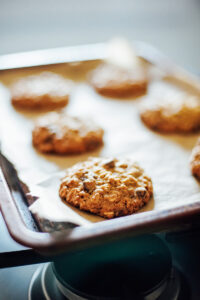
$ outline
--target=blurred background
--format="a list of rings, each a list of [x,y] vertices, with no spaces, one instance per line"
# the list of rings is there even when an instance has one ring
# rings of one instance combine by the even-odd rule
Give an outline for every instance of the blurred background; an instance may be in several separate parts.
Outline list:
[[[0,0],[0,54],[72,45],[101,42],[106,41],[114,36],[123,36],[131,40],[143,40],[156,46],[179,64],[196,73],[200,70],[200,61],[199,57],[200,43],[200,0],[140,0],[136,1],[130,0],[103,0],[99,1],[85,0],[33,0],[18,0],[12,1],[4,0]]]

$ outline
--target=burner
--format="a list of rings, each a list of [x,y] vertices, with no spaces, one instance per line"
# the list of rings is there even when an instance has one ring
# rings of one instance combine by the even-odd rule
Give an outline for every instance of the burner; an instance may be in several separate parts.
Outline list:
[[[102,300],[118,300],[122,299],[153,300],[177,300],[188,299],[187,297],[183,298],[183,294],[180,298],[182,287],[182,277],[178,271],[172,267],[171,255],[167,247],[161,239],[154,235],[150,235],[120,241],[70,254],[58,259],[53,263],[44,265],[43,269],[39,268],[32,277],[29,289],[29,300],[77,300],[81,299]]]

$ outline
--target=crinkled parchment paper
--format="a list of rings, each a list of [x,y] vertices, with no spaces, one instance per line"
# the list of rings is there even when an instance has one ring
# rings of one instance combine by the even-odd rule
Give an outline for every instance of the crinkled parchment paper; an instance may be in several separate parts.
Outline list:
[[[139,106],[144,101],[148,101],[148,95],[140,98],[123,100],[106,98],[96,94],[94,90],[84,82],[77,82],[66,111],[71,114],[88,116],[96,121],[105,131],[104,146],[97,151],[88,154],[73,156],[42,155],[32,147],[31,138],[31,131],[33,127],[33,123],[38,114],[23,113],[14,109],[10,103],[10,95],[6,85],[16,78],[16,71],[12,72],[1,76],[2,82],[0,89],[0,103],[1,145],[2,151],[15,166],[21,180],[27,184],[32,194],[36,194],[39,198],[32,207],[32,212],[36,213],[40,218],[45,218],[51,221],[64,222],[70,222],[83,225],[102,220],[102,218],[75,209],[63,203],[58,196],[58,191],[60,179],[64,174],[63,170],[77,162],[85,160],[89,156],[108,156],[129,157],[138,162],[152,179],[154,188],[154,197],[141,211],[166,209],[182,205],[186,205],[192,202],[200,201],[200,186],[190,173],[189,164],[189,157],[198,135],[162,135],[152,132],[141,123],[139,116]],[[148,94],[163,93],[170,89],[177,89],[166,83],[157,81],[151,83]],[[65,67],[52,67],[50,68],[59,73],[65,74]],[[28,71],[22,71],[17,76],[24,76]],[[75,70],[79,68],[74,65]]]

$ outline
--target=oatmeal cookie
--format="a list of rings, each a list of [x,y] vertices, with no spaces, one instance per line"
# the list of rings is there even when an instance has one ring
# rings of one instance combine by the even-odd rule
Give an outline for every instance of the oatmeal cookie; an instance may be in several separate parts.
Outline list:
[[[190,166],[192,174],[198,178],[199,180],[200,178],[200,138],[199,138],[194,148],[193,148],[190,160]]]
[[[63,179],[60,186],[59,193],[62,200],[82,210],[90,212],[106,218],[112,218],[131,214],[136,212],[146,204],[150,199],[153,193],[153,189],[151,179],[145,175],[143,169],[136,164],[129,160],[125,159],[90,158],[89,160],[77,164],[67,170],[66,175]]]
[[[39,75],[34,75],[25,77],[19,80],[12,85],[10,89],[11,93],[11,99],[13,106],[20,109],[31,110],[51,110],[63,107],[68,104],[70,91],[71,91],[72,83],[70,80],[65,79],[59,75],[54,73],[48,72],[44,72]]]
[[[94,70],[89,77],[89,81],[90,83],[98,93],[104,96],[113,97],[119,97],[140,96],[146,93],[147,87],[147,79],[145,75],[141,69],[133,70],[126,70],[110,64],[102,64]]]
[[[71,116],[64,113],[60,113],[52,112],[43,117],[39,118],[36,122],[35,127],[32,133],[32,140],[34,147],[41,152],[45,153],[68,154],[77,154],[85,152],[94,150],[95,149],[103,144],[103,130],[91,121],[89,119],[85,119]]]
[[[141,110],[140,116],[143,122],[151,129],[164,133],[187,133],[194,132],[200,129],[200,98],[182,94],[170,99],[159,99],[163,101],[154,102],[149,99],[145,106]]]

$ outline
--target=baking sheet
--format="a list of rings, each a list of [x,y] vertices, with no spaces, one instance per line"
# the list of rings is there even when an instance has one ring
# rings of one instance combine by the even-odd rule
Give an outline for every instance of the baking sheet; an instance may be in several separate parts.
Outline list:
[[[73,156],[42,155],[32,147],[31,138],[31,132],[34,120],[42,114],[34,113],[25,113],[14,109],[10,103],[10,95],[7,86],[21,76],[39,73],[45,69],[41,68],[1,73],[0,97],[1,101],[0,118],[1,150],[15,166],[22,181],[26,183],[33,194],[37,193],[42,204],[35,211],[40,211],[40,218],[47,218],[51,221],[62,222],[73,222],[77,224],[86,226],[93,222],[104,220],[91,214],[82,212],[63,203],[58,195],[59,178],[63,176],[63,170],[77,162],[85,160],[90,156],[109,156],[128,157],[138,162],[152,179],[154,188],[154,197],[140,212],[165,209],[189,204],[200,200],[200,190],[198,182],[191,176],[189,165],[189,156],[199,134],[185,135],[161,135],[148,130],[142,123],[139,117],[139,108],[143,101],[148,101],[149,95],[162,94],[170,91],[176,92],[179,88],[171,83],[160,80],[152,81],[147,96],[134,99],[113,99],[100,96],[84,81],[88,70],[96,66],[97,62],[86,62],[82,63],[46,67],[45,70],[51,70],[74,80],[76,84],[66,111],[71,114],[87,116],[92,118],[105,130],[104,145],[101,149],[88,154]]]

